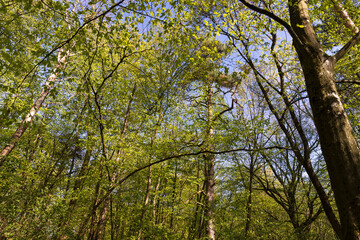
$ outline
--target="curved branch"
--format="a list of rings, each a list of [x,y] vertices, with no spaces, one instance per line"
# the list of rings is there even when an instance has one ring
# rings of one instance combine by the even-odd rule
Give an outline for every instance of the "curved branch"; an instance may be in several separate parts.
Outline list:
[[[251,4],[245,0],[238,0],[242,3],[247,7],[252,10],[259,13],[267,16],[275,21],[286,28],[289,33],[293,39],[295,41],[299,44],[303,44],[302,42],[291,26],[285,21],[271,12],[265,9],[260,8],[252,4]]]
[[[56,51],[62,48],[67,44],[71,42],[78,34],[82,29],[90,23],[100,18],[100,17],[104,17],[106,15],[111,11],[122,4],[125,0],[121,0],[113,5],[102,13],[86,21],[79,27],[76,30],[69,38],[65,40],[60,43],[50,51],[36,64],[33,67],[23,78],[21,82],[21,83],[41,64]]]
[[[113,191],[128,179],[135,174],[140,171],[146,169],[151,166],[164,162],[169,160],[176,159],[183,157],[195,156],[203,154],[223,154],[236,152],[245,151],[245,152],[260,151],[275,149],[282,149],[280,150],[287,149],[287,148],[279,146],[269,146],[271,147],[257,148],[259,149],[240,148],[221,151],[217,151],[203,150],[197,152],[187,153],[180,154],[167,157],[147,164],[134,170],[118,181],[112,186],[111,186],[97,204],[98,207],[105,199],[111,195]]]

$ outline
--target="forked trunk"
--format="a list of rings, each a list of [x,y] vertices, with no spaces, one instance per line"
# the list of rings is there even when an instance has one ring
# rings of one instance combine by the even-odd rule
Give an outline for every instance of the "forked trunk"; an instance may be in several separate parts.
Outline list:
[[[334,70],[334,66],[337,60],[346,53],[355,41],[347,45],[334,56],[329,56],[325,53],[317,39],[315,32],[311,24],[306,1],[301,0],[299,1],[290,1],[289,7],[291,24],[296,34],[294,41],[294,45],[298,54],[305,78],[307,91],[313,114],[314,120],[319,136],[322,152],[326,162],[329,175],[340,217],[341,228],[340,239],[360,239],[360,151],[345,111],[335,85]]]

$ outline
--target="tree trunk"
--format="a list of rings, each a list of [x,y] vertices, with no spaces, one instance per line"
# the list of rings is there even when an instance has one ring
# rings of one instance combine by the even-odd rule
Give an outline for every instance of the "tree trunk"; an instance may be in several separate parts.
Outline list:
[[[215,184],[215,154],[204,154],[205,166],[205,175],[206,197],[206,205],[207,225],[206,227],[207,237],[212,240],[215,240],[214,214],[214,210],[215,206],[214,207]],[[213,114],[212,91],[211,86],[209,83],[207,91],[207,112],[208,116],[207,123],[207,139],[211,141],[214,135],[213,130]],[[209,150],[214,150],[211,142],[208,146]]]
[[[344,55],[352,43],[339,51],[336,55],[330,57],[325,53],[317,39],[316,35],[311,24],[308,12],[307,4],[305,0],[293,1],[289,4],[291,25],[299,39],[294,38],[294,45],[299,57],[305,78],[307,90],[314,118],[315,125],[319,135],[322,152],[326,162],[340,217],[341,227],[341,239],[360,239],[360,151],[349,122],[335,85],[334,70],[334,65],[339,58]],[[357,34],[353,40],[356,40]]]
[[[204,186],[201,190],[200,188],[200,184],[198,182],[196,185],[196,197],[195,208],[193,212],[194,214],[193,219],[194,219],[192,223],[189,228],[189,239],[201,238],[202,236],[202,232],[203,232],[201,228],[202,224],[203,208],[203,206],[199,204],[203,201],[204,192],[203,194]],[[199,158],[197,161],[197,169],[196,180],[200,178],[201,167],[201,163]]]
[[[215,168],[214,170],[215,162],[215,155],[213,154],[207,154],[205,157],[206,165],[207,165],[205,170],[206,174],[206,203],[207,225],[206,229],[208,238],[212,240],[215,240],[214,212],[214,208],[215,182]]]
[[[137,240],[140,240],[141,238],[143,228],[145,220],[146,208],[148,204],[150,196],[151,184],[152,174],[151,170],[151,166],[149,166],[148,171],[148,179],[147,183],[145,199],[144,200],[142,212],[140,220],[140,227],[138,233]]]
[[[305,76],[308,93],[314,117],[314,121],[319,135],[322,152],[326,162],[340,217],[343,239],[359,239],[360,217],[360,152],[345,111],[335,86],[335,80],[333,74],[333,64],[331,59],[322,58],[314,59],[303,58],[302,64]]]
[[[172,194],[171,207],[170,222],[170,229],[175,232],[174,229],[174,220],[175,210],[176,192],[176,187],[178,183],[178,171],[177,158],[175,161],[174,177],[173,179]]]
[[[137,240],[141,240],[141,237],[144,225],[146,212],[148,203],[149,203],[150,195],[152,180],[152,168],[150,165],[148,168],[148,178],[146,190],[146,194],[144,200],[140,221],[139,231],[138,232]],[[151,148],[153,148],[157,135],[157,131],[158,131],[157,127],[160,126],[161,116],[160,116],[156,125],[153,137],[151,139],[151,144],[150,142]],[[151,154],[149,157],[149,163],[151,162],[152,156]]]
[[[60,49],[58,56],[57,65],[52,72],[48,78],[39,96],[27,114],[24,119],[11,138],[10,143],[3,148],[0,154],[0,165],[2,165],[6,158],[11,152],[15,147],[18,142],[27,129],[33,118],[41,107],[53,86],[53,85],[56,80],[60,70],[63,68],[70,53],[70,51],[65,52],[65,55],[63,56],[65,50]]]
[[[152,209],[153,213],[152,211],[153,217],[153,222],[154,226],[156,224],[157,214],[156,207],[157,199],[157,195],[160,185],[161,181],[161,177],[159,176],[158,175],[157,182],[157,183],[155,187],[153,200],[152,201],[152,205],[153,211]],[[162,166],[161,169],[162,170],[163,170]]]
[[[249,173],[249,180],[248,191],[249,193],[246,204],[246,213],[245,226],[244,230],[246,239],[250,238],[249,237],[250,228],[251,224],[252,216],[252,204],[253,184],[255,167],[255,159],[254,155],[256,155],[252,152],[248,155],[250,155],[250,160],[251,160],[250,164]]]

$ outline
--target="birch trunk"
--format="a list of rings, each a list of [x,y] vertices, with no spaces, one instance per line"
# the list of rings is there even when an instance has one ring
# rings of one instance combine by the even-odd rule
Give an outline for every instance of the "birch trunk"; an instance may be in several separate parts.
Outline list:
[[[11,152],[15,147],[15,146],[19,141],[22,136],[25,132],[32,121],[32,120],[39,110],[48,95],[54,84],[56,80],[61,69],[63,68],[70,53],[70,51],[65,52],[61,48],[59,52],[58,51],[57,65],[48,78],[39,96],[29,111],[20,125],[12,136],[10,143],[3,148],[0,154],[0,165],[2,165],[6,159],[6,158]]]

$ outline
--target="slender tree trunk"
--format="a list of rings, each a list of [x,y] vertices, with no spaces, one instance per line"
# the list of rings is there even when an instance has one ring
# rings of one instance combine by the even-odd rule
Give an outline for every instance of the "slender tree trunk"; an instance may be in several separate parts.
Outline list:
[[[157,183],[155,187],[153,201],[152,199],[153,213],[153,223],[156,224],[157,214],[156,208],[157,200],[157,193],[159,189],[161,181],[161,177],[159,176],[158,175]],[[163,170],[162,166],[161,168],[161,172]]]
[[[192,223],[189,228],[189,239],[195,239],[197,235],[198,235],[200,239],[201,235],[202,229],[200,229],[201,225],[201,221],[202,211],[203,209],[201,205],[200,204],[202,200],[203,192],[203,188],[200,192],[200,184],[196,184],[196,199],[193,222]],[[201,168],[200,159],[198,159],[197,164],[197,170],[196,179],[200,179],[200,174]]]
[[[175,206],[176,194],[176,190],[178,179],[178,173],[177,158],[175,161],[175,168],[173,184],[172,188],[172,198],[171,207],[172,205],[170,220],[170,229],[174,231],[174,222]]]
[[[103,174],[103,168],[102,163],[103,165],[103,160],[100,161],[99,175],[99,179],[95,187],[94,197],[93,204],[92,204],[90,216],[91,216],[90,228],[89,231],[88,240],[93,240],[97,239],[94,237],[97,236],[97,231],[96,226],[98,214],[97,214],[99,205],[98,207],[100,197],[101,189]],[[83,222],[86,224],[87,222],[88,221]]]
[[[83,184],[83,176],[85,175],[88,168],[91,156],[92,150],[86,150],[85,154],[79,173],[75,178],[75,184],[74,182],[72,197],[67,208],[67,212],[64,219],[60,223],[58,229],[59,227],[60,231],[67,227],[68,226],[73,214],[73,212],[76,206],[77,202],[76,194]],[[65,234],[61,235],[60,239],[66,239],[67,237]]]
[[[252,197],[253,189],[254,171],[254,167],[255,169],[254,163],[255,165],[254,153],[250,153],[250,159],[249,178],[249,184],[248,189],[249,193],[248,198],[246,204],[246,214],[245,227],[244,232],[245,230],[245,236],[247,240],[249,236],[250,227],[252,218]]]
[[[41,107],[53,86],[56,80],[60,70],[63,68],[70,53],[68,50],[64,55],[64,50],[61,48],[58,54],[57,65],[53,71],[48,78],[39,96],[27,114],[24,119],[11,138],[10,143],[3,148],[0,154],[0,165],[2,165],[6,158],[11,152],[22,136],[25,132],[31,122],[33,118]]]
[[[98,239],[104,239],[105,234],[105,230],[107,218],[107,213],[109,205],[110,199],[111,198],[109,198],[105,200],[103,209],[102,209],[100,214],[96,231],[93,237],[93,239],[97,240]]]
[[[215,155],[213,154],[209,154],[205,156],[206,165],[206,199],[206,212],[207,218],[206,216],[207,224],[206,229],[207,235],[210,239],[215,240],[215,225],[214,227],[215,220],[214,215],[214,211],[215,205],[214,207],[215,185]]]
[[[146,209],[149,202],[150,196],[151,187],[152,179],[152,168],[153,167],[149,166],[148,171],[148,180],[147,182],[146,193],[143,205],[142,210],[140,221],[140,227],[138,233],[137,239],[140,240],[141,238],[142,233],[145,219]],[[154,134],[151,139],[151,144],[150,142],[151,148],[152,148],[155,142],[157,135],[158,128],[157,130],[157,128],[158,126],[159,128],[162,117],[162,115],[161,114],[155,127],[155,129]],[[149,163],[150,163],[152,159],[152,155],[150,155],[149,158]]]
[[[108,198],[104,200],[102,209],[97,223],[97,227],[95,229],[96,214],[96,210],[94,210],[92,218],[91,227],[90,232],[89,239],[96,239],[100,238],[105,230],[106,219],[109,207],[111,195]],[[120,134],[120,142],[121,144],[124,140],[125,135],[131,111],[131,107],[133,102],[134,95],[137,88],[137,83],[135,83],[133,87],[127,108],[123,124],[121,133]],[[119,149],[117,153],[116,160],[114,161],[118,162],[120,161],[121,153],[121,149]],[[109,177],[111,183],[115,182],[116,178],[116,174],[111,174],[113,175],[107,177]],[[102,174],[102,166],[100,170]],[[98,183],[99,185],[100,183],[100,179]],[[95,188],[98,189],[98,186]],[[96,203],[94,206],[97,205]]]
[[[215,205],[214,207],[215,185],[215,154],[204,154],[205,166],[205,175],[206,197],[206,206],[207,224],[206,229],[207,237],[212,240],[215,240],[215,228],[214,224],[215,220],[214,215],[214,211]],[[207,91],[207,112],[208,116],[207,123],[207,139],[211,141],[214,135],[213,130],[213,118],[214,112],[213,114],[212,91],[211,86],[209,83]],[[209,150],[213,150],[212,142],[208,146]]]
[[[146,193],[143,205],[142,210],[140,221],[140,227],[138,233],[137,239],[140,240],[141,238],[142,233],[143,229],[144,222],[145,220],[146,208],[148,204],[150,196],[151,185],[152,175],[151,166],[149,166],[148,171],[148,180],[147,182]]]
[[[9,239],[7,238],[5,232],[4,234],[4,229],[7,224],[7,223],[6,219],[4,219],[0,218],[0,240],[5,240]]]

